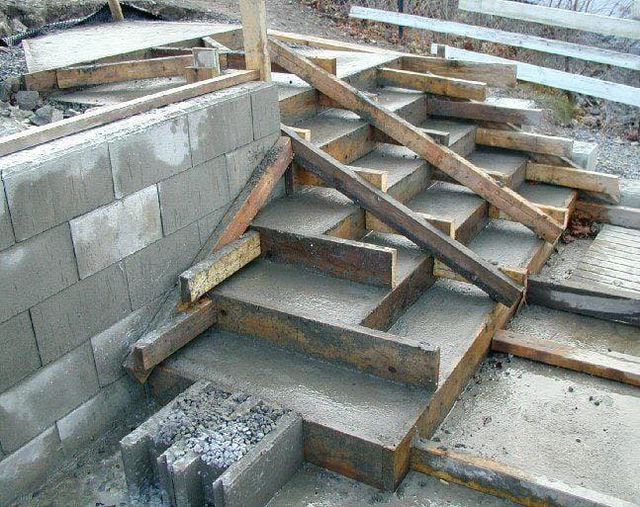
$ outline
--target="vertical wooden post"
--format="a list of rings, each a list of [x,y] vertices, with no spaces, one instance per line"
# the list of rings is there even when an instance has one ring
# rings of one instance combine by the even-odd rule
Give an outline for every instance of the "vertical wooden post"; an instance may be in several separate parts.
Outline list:
[[[397,2],[398,8],[398,12],[403,14],[404,10],[404,0],[398,0]],[[399,39],[402,40],[404,36],[404,27],[400,25],[399,24],[398,31]]]
[[[108,0],[108,2],[112,17],[114,21],[124,21],[124,17],[121,6],[119,0]]]
[[[266,25],[266,9],[265,0],[240,0],[241,19],[242,21],[246,66],[247,70],[258,70],[260,73],[260,79],[264,81],[271,81],[271,67],[268,47],[268,43]]]

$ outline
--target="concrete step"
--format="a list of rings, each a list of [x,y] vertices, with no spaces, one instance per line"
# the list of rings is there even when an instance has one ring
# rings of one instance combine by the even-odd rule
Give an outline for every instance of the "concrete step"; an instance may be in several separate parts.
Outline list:
[[[386,490],[395,489],[407,471],[409,451],[415,425],[432,396],[429,391],[409,387],[308,357],[244,336],[225,332],[212,328],[182,349],[159,367],[150,380],[154,394],[159,397],[196,380],[205,379],[228,391],[242,391],[266,401],[276,403],[301,414],[304,420],[305,458],[310,462]]]
[[[507,186],[514,189],[519,187],[524,181],[527,161],[527,157],[518,152],[488,147],[478,147],[475,151],[470,154],[468,158],[469,162],[486,171],[496,179],[502,182]]]
[[[472,153],[475,149],[475,134],[477,127],[474,123],[461,120],[451,120],[431,117],[418,124],[420,128],[431,129],[449,133],[449,139],[448,148],[464,157]]]

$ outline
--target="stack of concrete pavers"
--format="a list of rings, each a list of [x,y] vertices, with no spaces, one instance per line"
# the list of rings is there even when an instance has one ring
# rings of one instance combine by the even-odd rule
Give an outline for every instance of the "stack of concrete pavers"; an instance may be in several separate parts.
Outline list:
[[[204,505],[249,507],[264,505],[301,465],[303,460],[303,443],[302,420],[299,415],[242,393],[228,393],[217,388],[209,382],[201,381],[195,383],[126,437],[120,442],[126,477],[131,494],[147,496],[153,489],[159,488],[163,504],[179,507]]]

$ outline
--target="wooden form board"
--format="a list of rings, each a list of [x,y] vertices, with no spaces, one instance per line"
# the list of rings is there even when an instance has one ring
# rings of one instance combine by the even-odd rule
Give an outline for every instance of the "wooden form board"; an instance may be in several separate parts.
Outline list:
[[[212,79],[149,95],[120,104],[98,108],[78,116],[4,137],[0,141],[0,157],[57,139],[103,125],[154,109],[254,80],[258,77],[257,71],[236,71]]]
[[[517,356],[551,365],[568,369],[640,387],[640,358],[623,354],[598,353],[578,346],[560,343],[556,341],[530,336],[515,332],[499,330],[495,335],[492,342],[492,350]]]
[[[485,172],[447,148],[439,145],[419,129],[396,114],[382,107],[358,90],[324,71],[305,58],[299,55],[279,42],[271,40],[271,49],[275,60],[281,65],[311,84],[321,92],[335,100],[402,144],[439,169],[530,228],[547,241],[554,242],[562,232],[562,227],[525,199],[510,189],[502,187]]]
[[[416,72],[430,72],[437,75],[482,82],[492,86],[503,87],[512,87],[517,84],[516,69],[515,64],[497,64],[477,62],[469,62],[448,60],[444,58],[419,56],[403,56],[401,59],[401,69]]]
[[[603,194],[611,198],[617,203],[620,199],[620,185],[618,176],[599,173],[591,171],[581,170],[570,167],[536,163],[528,161],[526,171],[526,180],[535,181]]]
[[[487,94],[487,88],[485,83],[435,75],[398,69],[388,68],[379,68],[377,72],[378,79],[378,83],[383,86],[390,86],[417,90],[429,93],[451,97],[481,101],[485,101]]]
[[[611,205],[587,201],[578,201],[576,204],[576,216],[607,224],[616,225],[636,229],[640,229],[640,209],[635,207]]]
[[[599,98],[633,106],[640,107],[640,96],[639,89],[635,87],[603,80],[521,62],[495,56],[447,46],[446,55],[447,59],[467,60],[490,63],[517,64],[517,78],[520,80]]]
[[[510,32],[477,26],[396,12],[387,11],[357,6],[352,6],[349,14],[351,18],[361,19],[414,28],[450,35],[484,41],[578,59],[635,70],[640,70],[640,56],[589,46],[518,33]]]
[[[485,458],[444,448],[434,442],[417,439],[411,450],[410,466],[413,470],[474,489],[480,492],[503,498],[515,503],[532,507],[547,507],[551,505],[566,507],[584,506],[599,507],[632,507],[633,504],[578,485],[569,485],[559,481],[551,481],[546,477],[533,475],[527,471]]]
[[[114,21],[123,21],[124,17],[122,9],[119,0],[108,0],[108,4],[111,12],[112,17]]]
[[[480,102],[458,101],[429,98],[427,101],[427,114],[435,116],[443,116],[449,118],[457,118],[495,122],[504,123],[527,124],[537,124],[541,122],[543,117],[543,111],[539,109],[512,107]]]
[[[504,148],[541,154],[553,155],[565,157],[571,157],[573,150],[573,140],[566,138],[523,132],[483,128],[476,129],[476,143],[481,145]]]
[[[599,15],[562,9],[505,0],[459,0],[458,8],[463,10],[549,25],[619,37],[624,37],[636,39],[640,38],[640,21]]]
[[[565,280],[561,283],[546,280],[536,275],[528,278],[526,299],[529,303],[536,304],[559,310],[576,313],[606,320],[616,321],[639,326],[640,322],[640,293],[615,288],[595,282],[586,283],[582,281]]]
[[[285,128],[284,132],[291,137],[294,148],[295,160],[302,166],[329,182],[338,190],[346,195],[386,224],[400,232],[420,247],[433,253],[436,257],[440,258],[455,271],[460,273],[495,299],[510,305],[519,300],[522,289],[507,277],[463,245],[450,238],[408,208],[382,192],[321,150]]]

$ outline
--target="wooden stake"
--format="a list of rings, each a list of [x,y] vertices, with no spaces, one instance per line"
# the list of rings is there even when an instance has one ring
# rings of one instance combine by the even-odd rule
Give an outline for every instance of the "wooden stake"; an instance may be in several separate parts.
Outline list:
[[[260,73],[260,79],[264,81],[271,81],[271,69],[266,28],[266,9],[265,0],[240,0],[240,6],[243,29],[243,31],[246,65],[247,70],[258,70]]]
[[[121,6],[119,0],[108,0],[108,2],[111,13],[113,20],[119,22],[124,21],[124,17]]]

